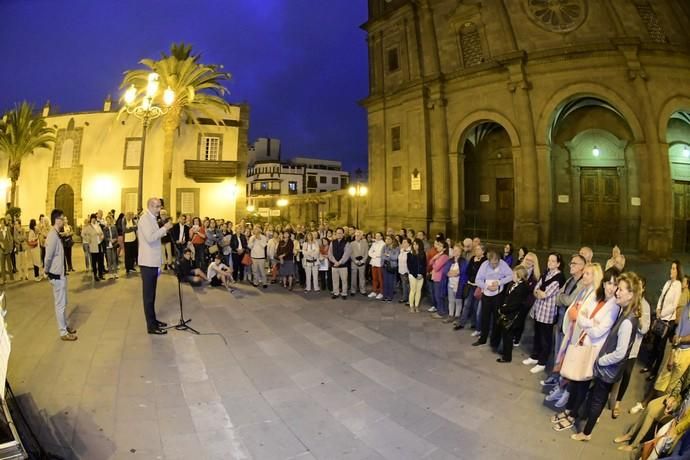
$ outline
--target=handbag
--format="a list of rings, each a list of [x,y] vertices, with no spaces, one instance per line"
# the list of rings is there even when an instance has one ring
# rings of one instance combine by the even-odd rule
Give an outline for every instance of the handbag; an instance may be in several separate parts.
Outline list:
[[[654,321],[651,328],[652,333],[662,338],[666,338],[670,329],[670,322],[656,318]]]
[[[250,253],[245,253],[242,258],[241,260],[241,264],[245,266],[248,266],[252,264],[252,260],[250,255],[248,254]]]
[[[669,453],[673,445],[673,436],[669,434],[675,430],[676,420],[673,419],[657,429],[654,438],[642,444],[640,458],[643,460],[656,460],[661,456]]]
[[[567,347],[559,373],[568,380],[581,382],[591,380],[593,376],[594,363],[598,356],[601,346],[584,345],[584,340],[587,333],[583,331],[575,344]],[[605,302],[600,301],[590,315],[589,319],[593,319],[596,314],[603,308]]]
[[[397,267],[393,267],[390,261],[389,260],[385,260],[387,261],[384,261],[384,268],[387,272],[392,274],[397,272]]]
[[[212,255],[216,254],[219,250],[219,248],[217,244],[215,244],[208,247],[208,253]]]
[[[473,294],[475,299],[480,300],[482,297],[482,290],[480,287],[476,287]]]

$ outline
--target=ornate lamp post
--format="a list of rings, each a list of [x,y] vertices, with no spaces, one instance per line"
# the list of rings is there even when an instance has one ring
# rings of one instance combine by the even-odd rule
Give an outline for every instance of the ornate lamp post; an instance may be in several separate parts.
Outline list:
[[[163,91],[163,106],[156,105],[156,98],[159,94],[160,78],[157,73],[149,73],[146,87],[142,89],[138,89],[132,84],[126,91],[124,97],[127,113],[133,115],[142,120],[142,133],[138,182],[138,212],[142,212],[143,208],[143,175],[145,146],[148,128],[151,120],[158,118],[164,115],[169,111],[175,100],[175,92],[169,87]],[[144,94],[138,104],[135,104],[138,95],[142,90]]]
[[[348,192],[350,196],[352,196],[355,201],[356,215],[356,227],[359,228],[359,202],[360,198],[366,196],[368,192],[368,190],[366,186],[358,182],[356,185],[349,187]]]

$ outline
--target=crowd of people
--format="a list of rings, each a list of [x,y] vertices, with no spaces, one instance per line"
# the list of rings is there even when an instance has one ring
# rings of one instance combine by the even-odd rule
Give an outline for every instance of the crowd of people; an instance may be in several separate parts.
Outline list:
[[[528,323],[534,332],[529,356],[522,361],[549,392],[544,398],[557,412],[550,418],[555,431],[573,430],[574,441],[588,441],[607,406],[616,420],[639,358],[646,351],[640,372],[651,386],[642,400],[633,404],[628,412],[637,415],[637,421],[614,440],[620,450],[642,452],[654,444],[657,457],[682,458],[690,453],[690,411],[686,411],[690,398],[690,291],[679,260],[672,263],[654,309],[646,299],[646,279],[626,269],[626,260],[617,246],[603,267],[593,260],[593,251],[585,246],[567,259],[555,251],[548,254],[543,268],[535,251],[506,244],[500,249],[490,249],[478,238],[453,241],[439,233],[429,240],[425,232],[408,229],[368,232],[352,227],[331,227],[311,222],[307,225],[237,224],[221,219],[180,216],[174,224],[163,209],[157,220],[161,228],[160,265],[189,284],[221,286],[231,290],[236,283],[249,283],[261,290],[273,283],[291,291],[298,286],[307,294],[325,290],[335,300],[360,295],[369,300],[405,304],[411,313],[428,312],[432,318],[457,330],[471,330],[475,347],[489,345],[497,354],[497,363],[512,363],[513,349],[520,346]],[[136,270],[138,223],[136,215],[97,212],[91,215],[80,231],[86,265],[96,283],[108,274],[117,279],[122,257],[126,276]],[[9,226],[0,218],[0,262],[3,283],[6,275],[28,278],[28,267],[33,264],[34,279],[40,280],[41,255],[50,225],[42,215],[37,222],[32,219],[27,233],[17,220]],[[66,221],[58,233],[64,245],[64,272],[73,271],[71,256],[74,233]]]

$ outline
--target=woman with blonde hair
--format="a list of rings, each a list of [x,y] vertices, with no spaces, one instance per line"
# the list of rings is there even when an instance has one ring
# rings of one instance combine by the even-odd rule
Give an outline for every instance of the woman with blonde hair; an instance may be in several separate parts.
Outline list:
[[[610,331],[595,362],[593,372],[594,378],[587,410],[586,424],[583,431],[572,435],[571,439],[578,441],[589,441],[594,427],[608,400],[609,393],[616,382],[621,378],[624,367],[633,345],[641,312],[642,286],[639,277],[634,273],[628,272],[622,274],[618,279],[618,286],[615,297],[619,310],[616,321]]]

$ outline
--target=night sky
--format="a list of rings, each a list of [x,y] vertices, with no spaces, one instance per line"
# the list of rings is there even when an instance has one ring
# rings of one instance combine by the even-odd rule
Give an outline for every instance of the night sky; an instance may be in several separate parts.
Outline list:
[[[3,57],[0,72],[0,114],[23,99],[41,107],[47,99],[62,112],[100,110],[107,94],[119,96],[118,88],[124,70],[139,67],[138,61],[143,57],[158,58],[174,41],[191,43],[195,52],[202,52],[202,62],[222,65],[233,76],[228,85],[230,102],[248,102],[250,106],[250,142],[259,137],[281,138],[284,159],[300,155],[341,160],[348,171],[367,166],[366,113],[356,102],[367,95],[367,50],[364,32],[358,27],[367,20],[367,0],[0,0],[0,49]]]

